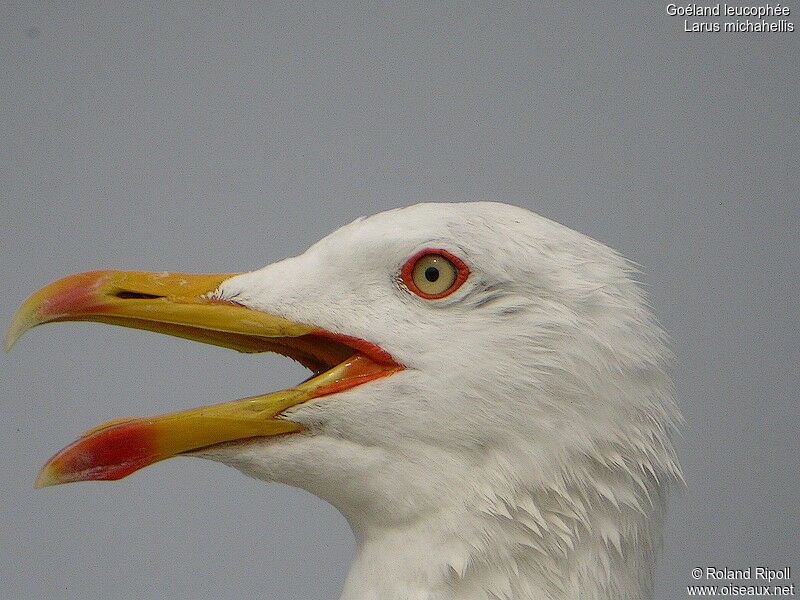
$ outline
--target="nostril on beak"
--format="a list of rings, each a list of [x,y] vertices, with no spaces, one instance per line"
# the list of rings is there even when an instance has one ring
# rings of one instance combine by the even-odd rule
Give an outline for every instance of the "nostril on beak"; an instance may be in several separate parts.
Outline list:
[[[121,290],[114,293],[112,296],[121,299],[154,299],[165,298],[165,296],[129,291],[125,290]]]

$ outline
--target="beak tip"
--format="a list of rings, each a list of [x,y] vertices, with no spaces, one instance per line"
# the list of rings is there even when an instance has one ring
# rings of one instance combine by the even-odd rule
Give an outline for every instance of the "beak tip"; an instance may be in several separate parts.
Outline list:
[[[3,346],[5,352],[9,352],[22,335],[31,328],[45,321],[46,319],[41,318],[39,311],[28,306],[23,305],[14,316],[10,325],[5,335]]]
[[[46,487],[57,485],[64,482],[58,480],[60,479],[51,471],[46,465],[40,472],[34,484],[34,489],[40,489]]]
[[[12,326],[7,332],[5,336],[4,341],[3,348],[5,352],[10,352],[12,348],[23,332],[19,328]]]
[[[10,352],[12,348],[23,332],[24,334],[24,329],[16,325],[18,325],[15,321],[9,329],[6,334],[4,340],[3,348],[5,352]]]

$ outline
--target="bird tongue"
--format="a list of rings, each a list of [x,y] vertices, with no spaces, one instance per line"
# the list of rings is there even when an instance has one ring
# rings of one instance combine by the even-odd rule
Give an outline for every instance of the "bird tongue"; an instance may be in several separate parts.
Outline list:
[[[302,426],[281,417],[282,412],[294,406],[319,397],[343,391],[397,371],[400,367],[378,363],[361,353],[357,352],[342,363],[294,388],[268,394],[156,417],[118,420],[107,423],[85,433],[82,437],[50,459],[41,470],[35,486],[40,487],[78,481],[120,479],[146,466],[173,456],[216,444],[252,437],[274,436],[302,431]]]

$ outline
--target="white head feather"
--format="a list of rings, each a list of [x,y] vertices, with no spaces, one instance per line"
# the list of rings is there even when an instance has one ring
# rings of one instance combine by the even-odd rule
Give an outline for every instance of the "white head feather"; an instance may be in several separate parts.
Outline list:
[[[203,453],[256,477],[301,486],[333,504],[346,516],[355,533],[359,549],[342,597],[349,599],[643,599],[651,596],[655,552],[659,543],[666,486],[681,476],[670,439],[679,416],[673,401],[665,341],[632,277],[636,270],[615,252],[592,239],[525,210],[497,203],[422,204],[356,220],[317,243],[302,255],[226,281],[218,294],[253,308],[374,342],[408,368],[401,373],[293,408],[286,416],[308,427],[307,434],[214,447]],[[445,300],[427,301],[409,292],[398,278],[401,267],[408,258],[424,248],[445,249],[468,263],[471,273],[465,284]]]

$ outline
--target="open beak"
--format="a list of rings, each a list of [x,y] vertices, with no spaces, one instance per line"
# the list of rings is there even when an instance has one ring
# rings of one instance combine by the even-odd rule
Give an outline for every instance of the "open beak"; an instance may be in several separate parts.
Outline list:
[[[282,417],[281,413],[292,407],[316,398],[348,389],[401,370],[402,366],[383,350],[371,343],[244,307],[236,303],[215,298],[215,290],[234,274],[196,275],[169,273],[99,271],[70,276],[47,286],[34,294],[21,306],[14,318],[5,339],[6,351],[27,330],[43,323],[63,321],[94,321],[163,333],[246,352],[276,352],[293,358],[311,370],[315,376],[293,389],[156,417],[114,421],[88,431],[78,440],[54,456],[43,468],[36,482],[37,487],[87,480],[116,480],[163,459],[216,444],[254,437],[274,436],[302,431],[301,426]]]

